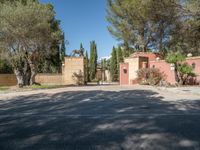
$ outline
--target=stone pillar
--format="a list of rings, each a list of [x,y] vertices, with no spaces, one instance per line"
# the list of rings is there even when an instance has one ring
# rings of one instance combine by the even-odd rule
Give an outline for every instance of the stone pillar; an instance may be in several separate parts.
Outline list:
[[[63,65],[63,84],[66,85],[78,85],[76,84],[80,85],[84,84],[84,57],[65,57],[65,61]]]

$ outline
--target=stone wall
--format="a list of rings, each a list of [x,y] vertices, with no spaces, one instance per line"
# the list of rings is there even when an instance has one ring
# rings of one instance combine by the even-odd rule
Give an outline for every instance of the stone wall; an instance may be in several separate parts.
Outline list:
[[[13,74],[0,74],[0,86],[11,86],[16,85],[17,81],[16,76]]]
[[[62,79],[62,74],[38,74],[36,77],[36,82],[42,84],[48,84],[51,85],[49,84],[56,85],[62,85],[63,84]]]
[[[65,62],[63,65],[62,74],[38,74],[35,79],[37,83],[44,84],[63,85],[68,85],[77,84],[77,80],[79,80],[75,77],[74,76],[75,74],[80,75],[81,73],[81,82],[78,84],[84,84],[84,58],[82,57],[65,57]],[[17,84],[16,76],[13,74],[0,74],[0,86],[13,86]]]
[[[128,67],[129,72],[128,70],[129,74],[129,81],[128,79],[130,85],[131,83],[131,81],[136,79],[137,77],[137,73],[136,73],[139,69],[139,58],[126,58],[124,62],[129,64],[129,69]]]
[[[62,74],[38,74],[36,77],[35,81],[38,83],[43,84],[47,84],[60,85],[64,84],[62,82]],[[13,86],[17,84],[17,80],[15,75],[13,74],[0,74],[0,86]]]
[[[124,80],[119,82],[122,84],[126,84],[127,81],[124,79],[125,77],[122,78],[122,76],[125,76],[129,78],[128,81],[129,83],[127,84],[136,84],[137,82],[137,71],[145,66],[142,65],[146,64],[146,67],[148,67],[149,61],[147,57],[142,57],[138,56],[140,57],[135,57],[131,58],[131,57],[125,59],[125,64],[128,64],[128,76],[123,73],[123,69],[121,67],[120,70],[121,74],[119,75],[121,76],[120,79],[120,80]]]
[[[63,83],[66,84],[70,85],[71,84],[77,84],[77,82],[81,82],[78,84],[84,84],[84,57],[65,57],[65,62],[63,68]],[[79,76],[79,78],[77,77],[75,76]],[[81,81],[77,81],[79,80],[80,80]]]

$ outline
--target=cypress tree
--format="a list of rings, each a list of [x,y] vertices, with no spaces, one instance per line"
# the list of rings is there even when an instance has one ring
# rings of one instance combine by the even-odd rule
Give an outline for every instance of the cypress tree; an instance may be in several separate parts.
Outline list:
[[[65,44],[65,36],[63,32],[62,38],[61,49],[60,53],[61,61],[64,62],[65,53],[66,49]]]
[[[85,59],[85,82],[87,83],[89,80],[89,62],[88,53],[86,50]]]
[[[124,59],[121,47],[119,46],[117,50],[117,63],[118,75],[118,79],[119,81],[120,67],[120,63],[123,63],[124,61]]]
[[[97,56],[98,58],[97,53],[97,47],[95,41],[92,41],[90,44],[90,81],[94,80],[96,76],[97,62]]]
[[[119,45],[117,53],[119,54],[117,54],[118,58],[118,64],[122,63],[123,61],[124,63],[124,59],[121,47]]]
[[[113,46],[112,53],[110,64],[111,79],[113,81],[117,81],[118,79],[118,68],[117,63],[118,65],[117,60],[117,54],[115,46],[114,48]]]
[[[84,49],[82,43],[80,45],[80,56],[83,57],[85,56],[84,51]]]
[[[83,48],[82,42],[80,45],[80,50],[84,49]]]

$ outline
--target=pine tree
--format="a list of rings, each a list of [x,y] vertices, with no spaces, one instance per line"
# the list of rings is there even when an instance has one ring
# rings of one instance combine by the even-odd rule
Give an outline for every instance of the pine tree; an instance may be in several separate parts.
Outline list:
[[[113,81],[117,81],[118,79],[118,68],[117,63],[118,65],[117,60],[117,54],[116,49],[117,48],[113,47],[111,61],[110,60],[110,65],[111,79]]]
[[[185,9],[184,6],[187,1],[193,1],[191,0],[133,0],[108,0],[107,19],[110,24],[108,28],[109,32],[115,37],[119,40],[129,42],[130,46],[138,49],[142,51],[146,52],[150,50],[157,50],[162,53],[165,47],[169,47],[171,44],[172,37],[177,34],[182,32],[176,32],[176,30],[180,31],[182,25],[180,24],[181,20],[184,20],[191,17],[186,17],[184,12],[181,12]],[[193,0],[197,2],[198,4],[200,0]],[[182,27],[185,28],[185,26]]]
[[[95,41],[92,41],[90,44],[90,81],[94,80],[96,76],[97,62],[97,56],[98,58],[97,53],[97,47]]]

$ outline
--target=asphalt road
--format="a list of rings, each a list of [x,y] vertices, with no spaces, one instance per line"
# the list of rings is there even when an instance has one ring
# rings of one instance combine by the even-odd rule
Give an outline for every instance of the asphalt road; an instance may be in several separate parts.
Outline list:
[[[100,88],[102,89],[92,87],[82,90],[74,89],[71,91],[67,89],[58,90],[38,91],[34,93],[20,94],[0,101],[0,150],[200,150],[200,98],[194,98],[176,94],[161,92],[156,90],[139,88],[129,88],[127,89],[118,87],[116,91],[114,87],[112,89]]]

